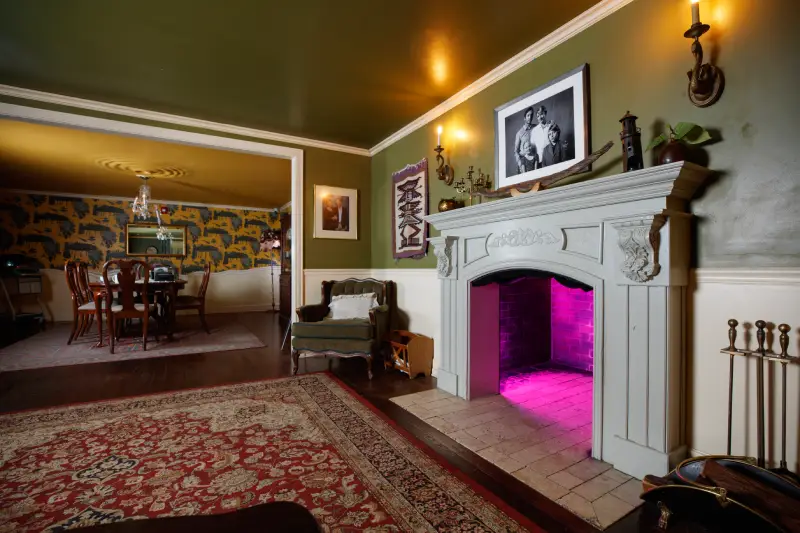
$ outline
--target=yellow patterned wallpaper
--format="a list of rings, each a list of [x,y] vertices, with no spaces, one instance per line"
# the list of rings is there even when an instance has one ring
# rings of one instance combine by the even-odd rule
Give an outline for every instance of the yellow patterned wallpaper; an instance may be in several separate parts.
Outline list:
[[[125,257],[125,230],[127,222],[133,222],[129,202],[83,198],[12,193],[0,190],[0,254],[21,254],[37,260],[42,268],[62,268],[66,259],[75,259],[88,262],[96,268],[101,267],[108,259]],[[159,263],[172,265],[184,274],[202,270],[205,263],[211,262],[213,271],[249,269],[277,264],[279,257],[276,250],[260,252],[259,241],[262,231],[269,228],[278,229],[280,225],[277,213],[236,209],[226,209],[165,203],[170,213],[162,215],[163,224],[187,225],[187,254],[185,258],[157,258]],[[157,222],[153,220],[135,222]]]

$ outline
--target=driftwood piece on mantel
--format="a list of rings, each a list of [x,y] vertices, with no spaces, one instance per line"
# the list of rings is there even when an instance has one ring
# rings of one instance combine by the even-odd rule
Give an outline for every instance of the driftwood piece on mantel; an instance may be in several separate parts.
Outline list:
[[[613,140],[609,142],[586,158],[572,166],[562,171],[543,178],[529,181],[496,189],[493,191],[485,191],[477,193],[479,196],[490,198],[503,198],[538,191],[554,184],[566,178],[584,171],[592,164],[597,161],[600,157],[610,150],[613,145]]]

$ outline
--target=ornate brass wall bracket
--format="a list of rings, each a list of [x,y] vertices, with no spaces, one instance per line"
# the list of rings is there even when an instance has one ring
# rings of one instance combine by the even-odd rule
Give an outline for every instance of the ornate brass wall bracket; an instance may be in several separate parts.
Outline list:
[[[725,79],[721,69],[708,63],[703,64],[703,49],[699,39],[704,34],[710,29],[710,25],[699,23],[694,24],[684,33],[684,37],[694,39],[691,49],[695,59],[695,65],[687,74],[689,79],[688,94],[690,100],[696,107],[707,107],[719,100],[724,89]]]
[[[441,154],[444,149],[441,145],[437,145],[434,151],[437,153],[436,158],[438,165],[436,170],[438,177],[438,179],[444,181],[448,185],[452,185],[454,178],[454,174],[453,170],[450,166],[445,164],[445,161]]]

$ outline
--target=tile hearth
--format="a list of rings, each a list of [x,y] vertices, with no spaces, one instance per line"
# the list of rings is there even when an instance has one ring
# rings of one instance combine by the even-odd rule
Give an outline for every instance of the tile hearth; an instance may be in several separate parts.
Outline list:
[[[439,389],[391,398],[393,402],[547,497],[599,528],[606,528],[626,515],[640,504],[641,482],[612,468],[610,464],[591,458],[592,377],[582,373],[551,369],[514,377],[505,383],[501,395],[467,401]]]

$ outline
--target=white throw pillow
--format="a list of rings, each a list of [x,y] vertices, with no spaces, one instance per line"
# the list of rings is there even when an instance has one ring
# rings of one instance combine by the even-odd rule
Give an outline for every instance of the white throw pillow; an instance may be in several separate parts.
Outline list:
[[[378,307],[376,293],[363,293],[365,294],[345,295],[341,295],[333,296],[329,307],[330,311],[328,318],[336,320],[343,319],[369,319],[369,311],[374,308]]]

